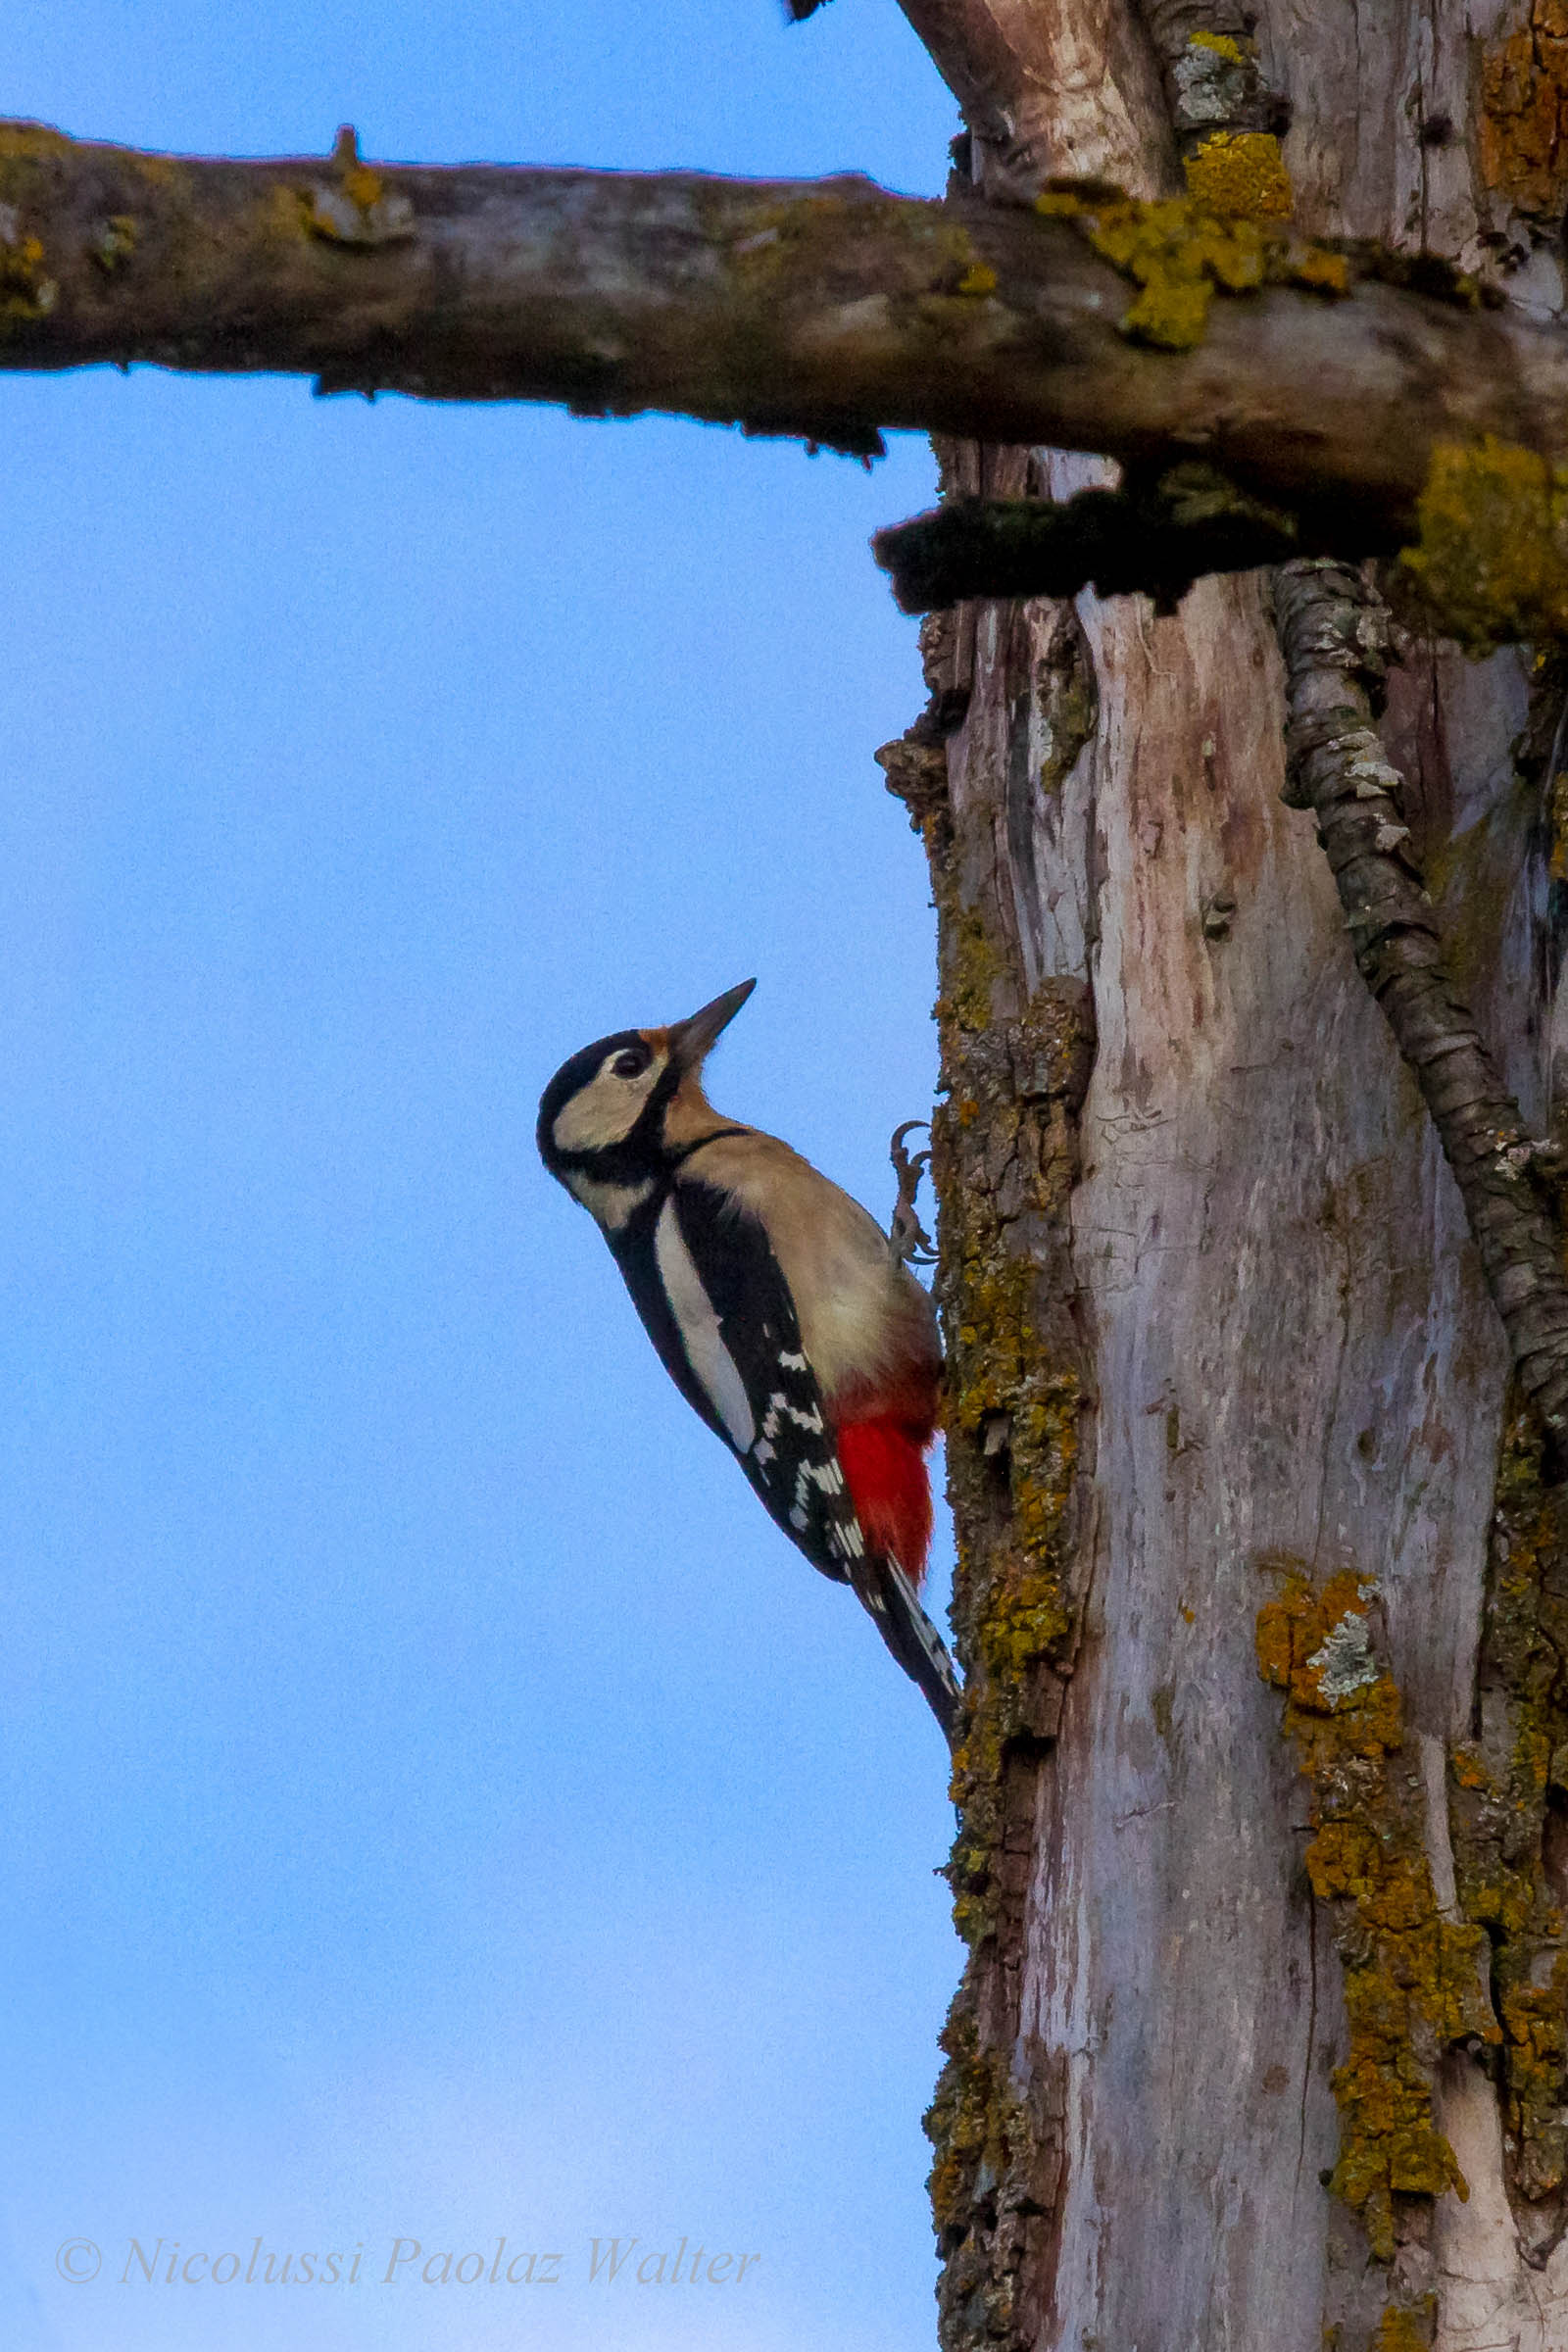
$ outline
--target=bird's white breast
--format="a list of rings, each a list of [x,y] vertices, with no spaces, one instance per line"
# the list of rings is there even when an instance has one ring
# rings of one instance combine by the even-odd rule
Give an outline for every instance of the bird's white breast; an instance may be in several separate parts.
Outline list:
[[[692,1369],[736,1450],[744,1455],[751,1447],[757,1435],[754,1415],[743,1379],[723,1340],[718,1319],[679,1228],[672,1197],[664,1201],[655,1228],[655,1253],[661,1280]]]

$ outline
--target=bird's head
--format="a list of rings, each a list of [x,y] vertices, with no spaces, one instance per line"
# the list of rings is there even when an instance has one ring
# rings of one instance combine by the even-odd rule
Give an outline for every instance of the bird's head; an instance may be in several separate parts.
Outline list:
[[[538,1148],[547,1168],[608,1226],[617,1227],[651,1190],[671,1153],[719,1122],[702,1090],[701,1067],[716,1040],[756,988],[750,979],[725,992],[686,1019],[668,1027],[615,1032],[573,1054],[553,1077],[541,1100],[537,1131]]]

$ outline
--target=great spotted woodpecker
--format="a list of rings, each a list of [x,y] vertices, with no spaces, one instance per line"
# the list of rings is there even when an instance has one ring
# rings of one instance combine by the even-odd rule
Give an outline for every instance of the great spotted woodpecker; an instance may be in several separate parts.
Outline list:
[[[941,1358],[931,1301],[868,1213],[780,1140],[723,1117],[708,1102],[700,1077],[708,1053],[756,986],[747,980],[673,1027],[616,1032],[577,1052],[553,1078],[541,1101],[537,1134],[543,1162],[598,1221],[651,1339],[682,1394],[734,1453],[768,1512],[821,1573],[849,1583],[951,1737],[960,1693],[945,1644],[914,1597],[929,1548],[932,1510],[925,1459],[938,1421]]]

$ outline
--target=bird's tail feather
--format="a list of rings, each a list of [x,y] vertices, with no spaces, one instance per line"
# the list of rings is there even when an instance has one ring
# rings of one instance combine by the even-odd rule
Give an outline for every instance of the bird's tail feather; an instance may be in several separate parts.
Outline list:
[[[909,1580],[893,1557],[872,1555],[853,1564],[851,1582],[892,1655],[921,1690],[951,1744],[955,1737],[960,1709],[961,1690],[951,1655],[937,1628],[922,1609]]]

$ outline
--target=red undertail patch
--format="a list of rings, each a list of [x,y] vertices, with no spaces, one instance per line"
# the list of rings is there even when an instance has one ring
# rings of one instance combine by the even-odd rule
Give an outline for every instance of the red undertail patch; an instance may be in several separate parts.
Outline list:
[[[891,1553],[916,1588],[924,1574],[932,1527],[932,1503],[924,1454],[930,1440],[930,1426],[894,1416],[876,1416],[841,1422],[837,1434],[840,1463],[869,1551]]]

